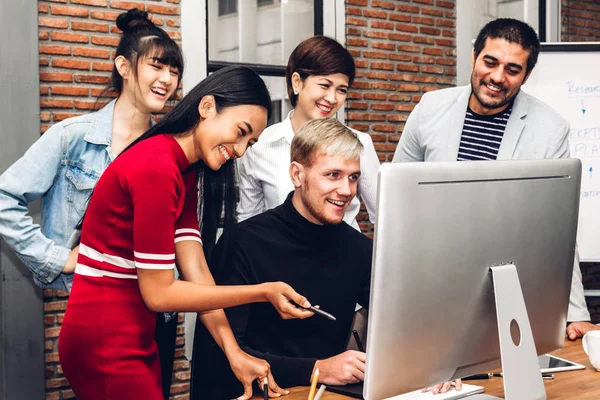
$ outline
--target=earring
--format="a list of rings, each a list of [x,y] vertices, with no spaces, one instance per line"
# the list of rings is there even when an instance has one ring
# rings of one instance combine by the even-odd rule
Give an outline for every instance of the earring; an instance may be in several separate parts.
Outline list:
[[[295,94],[293,95],[298,95],[298,92],[295,88],[293,92]]]

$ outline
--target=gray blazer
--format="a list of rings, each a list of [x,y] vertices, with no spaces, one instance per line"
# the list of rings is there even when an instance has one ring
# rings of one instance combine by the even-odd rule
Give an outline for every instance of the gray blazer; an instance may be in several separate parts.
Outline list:
[[[445,89],[426,93],[410,115],[406,123],[393,159],[394,162],[417,161],[456,161],[466,112],[472,86],[467,86]],[[569,123],[547,105],[520,90],[515,99],[512,112],[507,124],[498,155],[498,160],[525,159],[565,158],[569,155],[568,137]]]
[[[467,86],[445,89],[426,93],[411,113],[406,123],[392,162],[431,161],[456,161],[471,88]],[[497,158],[500,160],[527,159],[567,158],[569,154],[568,136],[569,132],[569,123],[547,105],[532,96],[520,91],[515,99],[511,115],[507,123]],[[590,321],[590,316],[585,301],[577,251],[576,250],[568,316],[568,321]]]

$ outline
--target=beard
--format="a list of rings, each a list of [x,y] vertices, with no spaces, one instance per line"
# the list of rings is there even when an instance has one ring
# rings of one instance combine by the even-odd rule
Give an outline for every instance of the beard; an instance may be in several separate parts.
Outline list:
[[[309,190],[309,186],[307,180],[303,185],[306,190],[302,190],[301,194],[300,199],[304,207],[311,216],[322,224],[325,225],[335,225],[340,224],[343,220],[343,215],[339,218],[333,217],[329,215],[325,212],[324,207],[319,207],[311,202],[306,194]]]

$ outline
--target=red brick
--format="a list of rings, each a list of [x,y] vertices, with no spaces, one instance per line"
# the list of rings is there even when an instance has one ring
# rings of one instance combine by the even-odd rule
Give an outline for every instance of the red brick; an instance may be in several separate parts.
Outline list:
[[[363,12],[363,16],[370,18],[387,19],[388,14],[386,11],[367,9],[366,8]]]
[[[49,59],[45,58],[40,58],[39,61],[39,65],[42,66],[48,66],[49,64]]]
[[[402,12],[415,13],[419,13],[419,7],[417,6],[411,6],[403,4],[398,4],[396,8],[397,11]]]
[[[444,69],[441,67],[428,66],[425,66],[421,67],[422,72],[427,73],[438,74],[442,74],[444,73]]]
[[[429,15],[436,16],[440,17],[443,16],[443,11],[437,9],[425,7],[422,7],[421,9],[421,13],[425,15]]]
[[[66,387],[68,386],[68,382],[66,378],[62,377],[63,378],[58,378],[46,379],[46,388],[49,389],[57,388],[62,387]]]
[[[363,6],[367,6],[368,4],[368,0],[346,0],[346,4],[352,5]]]
[[[39,48],[39,53],[44,54],[70,55],[71,53],[71,48],[67,46],[49,45],[40,45]]]
[[[89,36],[82,34],[77,34],[65,32],[52,32],[51,37],[53,41],[61,41],[79,43],[89,43]]]
[[[389,1],[372,0],[371,5],[374,8],[380,8],[384,9],[393,10],[395,7],[393,2]]]
[[[377,70],[386,70],[391,71],[394,69],[394,65],[392,63],[376,62],[372,62],[371,64],[371,68]]]
[[[395,91],[396,89],[396,85],[389,83],[379,82],[375,82],[371,85],[373,89],[377,89],[391,91]]]
[[[70,3],[73,4],[78,4],[94,6],[102,7],[106,7],[108,4],[108,0],[71,0]]]
[[[421,51],[421,47],[417,46],[409,45],[398,45],[397,48],[398,51],[400,51],[412,53],[418,53]]]
[[[399,72],[400,71],[419,72],[419,66],[411,64],[397,64],[396,68]]]
[[[148,4],[147,9],[148,12],[152,13],[168,15],[179,15],[179,7],[170,7],[158,5],[150,4]]]
[[[395,24],[396,30],[397,30],[405,32],[409,32],[416,33],[418,32],[418,27],[412,25],[402,24]]]
[[[356,89],[367,89],[371,88],[371,83],[363,81],[354,81],[353,86]]]
[[[117,96],[116,92],[110,90],[106,90],[106,88],[91,88],[91,96],[96,98],[98,97],[113,98],[117,97]]]
[[[367,100],[385,100],[387,99],[387,95],[384,93],[372,92],[374,93],[366,93],[364,94],[364,98]]]
[[[396,147],[396,144],[388,144],[374,143],[375,150],[378,151],[388,151],[392,152],[395,151]]]
[[[78,83],[104,84],[103,85],[110,83],[110,76],[106,75],[84,75],[76,74],[74,77],[74,81]]]
[[[387,124],[376,124],[372,125],[372,127],[373,130],[379,132],[394,132],[397,130],[396,129],[395,125]],[[393,110],[393,106],[392,104],[392,108]]]
[[[364,33],[364,37],[373,38],[383,39],[387,39],[388,38],[388,34],[387,32],[375,31],[368,31]]]
[[[75,108],[77,109],[94,110],[94,109],[103,107],[108,102],[104,102],[88,101],[76,100],[75,103]]]
[[[164,20],[157,16],[153,15],[149,17],[152,22],[157,26],[163,26],[164,24]]]
[[[365,51],[364,53],[364,57],[367,58],[386,59],[387,59],[388,56],[387,53],[378,51]]]
[[[55,95],[78,96],[89,96],[89,90],[87,87],[77,86],[52,86],[52,94]]]
[[[169,3],[179,4],[180,2],[180,0],[165,0]]]
[[[456,24],[454,20],[442,19],[437,19],[435,23],[436,26],[451,27],[453,28],[457,25]]]
[[[110,52],[109,50],[94,48],[84,48],[78,47],[73,49],[73,55],[78,56],[94,58],[99,58],[106,59],[110,58]]]
[[[41,104],[48,101],[48,105],[42,107],[49,108],[53,107],[58,108],[70,108],[74,105],[72,100],[55,100],[41,99]],[[46,302],[44,305],[44,312],[58,311],[62,311],[66,310],[66,306],[67,302],[65,301],[56,301],[52,302]],[[55,102],[60,105],[54,105],[54,101]]]
[[[393,43],[385,42],[372,42],[372,47],[376,49],[391,50],[395,50],[395,46]]]
[[[443,53],[442,49],[436,48],[424,48],[422,52],[424,54],[428,55],[441,56]]]
[[[353,123],[349,125],[351,128],[360,131],[365,132],[369,130],[369,125],[367,124]]]
[[[371,21],[371,22],[370,26],[375,29],[379,29],[394,30],[394,23],[387,21]]]
[[[371,105],[371,109],[375,111],[390,111],[394,109],[394,105],[389,103],[382,103],[384,104],[379,103],[377,104],[373,104]]]
[[[50,35],[48,31],[40,31],[39,30],[38,35],[39,40],[48,40]]]
[[[429,17],[413,17],[412,20],[413,23],[431,26],[435,25],[434,24],[434,19]]]
[[[63,29],[68,27],[68,23],[66,19],[60,19],[44,17],[39,17],[38,20],[38,25],[42,27],[57,28]]]
[[[436,6],[438,7],[454,9],[455,7],[455,3],[452,1],[447,1],[437,0],[436,2]]]
[[[405,112],[410,112],[414,109],[415,105],[413,104],[399,104],[395,106],[396,111]]]
[[[61,391],[62,400],[76,399],[76,397],[73,391],[71,390],[65,390]]]
[[[443,39],[436,39],[435,42],[436,45],[441,46],[454,47],[455,43],[453,40]]]
[[[388,73],[370,71],[366,73],[367,78],[372,79],[381,80],[383,80],[387,81],[388,79]]]
[[[368,108],[368,103],[364,102],[348,102],[347,105],[347,109],[350,110],[367,110]]]
[[[44,324],[47,325],[54,325],[55,321],[55,316],[53,315],[45,315],[44,318]],[[48,112],[41,112],[40,115],[40,119],[42,122],[46,122],[50,121],[50,113]]]
[[[346,17],[346,24],[348,25],[363,26],[367,26],[367,21],[363,19],[359,18]]]
[[[71,73],[63,72],[40,72],[40,81],[45,82],[71,82],[73,81],[73,77]]]
[[[166,31],[169,37],[174,40],[181,40],[181,33],[177,31]]]
[[[416,3],[419,3],[424,4],[433,5],[433,0],[412,0]]]
[[[434,38],[422,36],[416,36],[412,38],[414,43],[433,45],[436,44],[436,40]]]
[[[362,9],[353,7],[346,7],[345,12],[346,10],[346,15],[361,16],[362,16]]]
[[[411,42],[412,40],[412,36],[409,34],[391,33],[390,32],[389,37],[390,40],[399,41]]]
[[[412,18],[410,15],[400,14],[396,14],[392,13],[391,15],[390,13],[390,20],[402,22],[411,22]]]
[[[52,66],[55,67],[73,69],[85,70],[89,70],[90,66],[89,61],[70,59],[65,59],[55,58],[52,62]]]
[[[48,13],[49,11],[49,5],[45,4],[42,4],[38,3],[38,13]]]
[[[62,15],[80,17],[86,17],[89,15],[89,11],[85,8],[80,7],[76,7],[57,5],[53,5],[49,8],[52,15]]]
[[[141,2],[118,1],[110,1],[110,7],[112,8],[119,9],[128,10],[132,8],[137,8],[141,10],[145,10],[145,4]]]
[[[59,335],[60,331],[60,327],[56,327],[52,328],[46,328],[45,331],[45,337],[46,339],[53,338],[57,338]]]
[[[60,392],[56,392],[52,393],[46,393],[45,398],[45,400],[60,400]]]
[[[452,66],[456,65],[456,61],[455,59],[439,58],[435,60],[437,64],[442,65]]]
[[[400,101],[405,102],[407,102],[411,100],[411,98],[409,95],[399,94],[393,94],[389,96],[389,101],[400,102]]]
[[[363,47],[367,47],[368,45],[368,41],[366,40],[350,38],[348,38],[346,42],[347,47],[348,46]]]
[[[400,92],[416,92],[420,91],[420,89],[419,85],[413,84],[398,84],[397,89]]]
[[[91,18],[96,19],[105,20],[110,21],[115,23],[116,19],[120,13],[119,12],[101,11],[92,10],[91,13]]]
[[[361,36],[362,32],[361,30],[357,28],[348,27],[347,26],[346,31],[347,36]]]
[[[434,64],[435,62],[435,58],[430,56],[417,56],[413,57],[413,62],[417,64]]]
[[[120,38],[116,37],[93,36],[92,36],[91,40],[92,44],[99,45],[105,45],[115,47],[118,45]]]
[[[73,21],[71,24],[71,28],[74,30],[92,31],[97,32],[102,32],[106,33],[109,31],[109,27],[107,24],[103,24],[81,21]]]

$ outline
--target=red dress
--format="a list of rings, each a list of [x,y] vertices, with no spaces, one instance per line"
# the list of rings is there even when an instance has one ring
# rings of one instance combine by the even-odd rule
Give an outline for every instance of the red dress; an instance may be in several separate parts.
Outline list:
[[[66,377],[79,400],[126,399],[162,400],[161,379],[159,357],[154,337],[156,313],[149,310],[144,304],[137,281],[137,269],[175,269],[175,243],[184,240],[200,240],[197,218],[197,198],[196,175],[179,145],[171,135],[156,135],[137,144],[117,158],[102,175],[94,191],[84,221],[78,259],[72,288],[59,338],[59,358]]]

